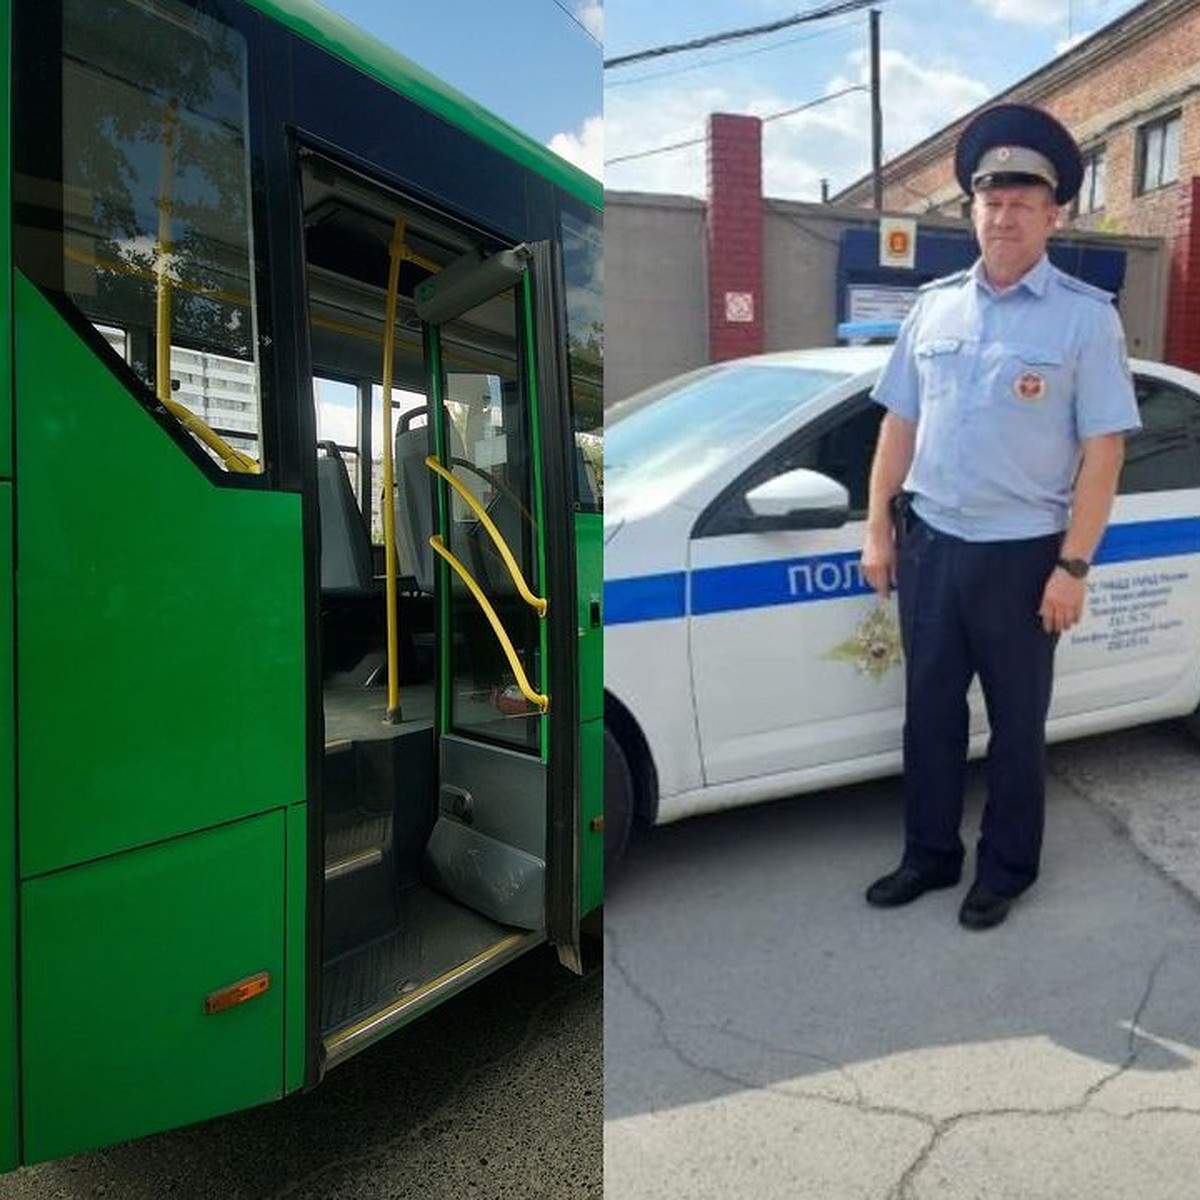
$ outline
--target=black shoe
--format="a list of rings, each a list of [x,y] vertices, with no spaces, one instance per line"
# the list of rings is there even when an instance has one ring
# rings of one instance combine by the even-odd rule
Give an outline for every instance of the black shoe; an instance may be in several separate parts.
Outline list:
[[[960,908],[959,917],[960,924],[969,929],[981,930],[990,928],[1000,924],[1005,920],[1012,902],[1012,898],[993,894],[976,882],[971,887]]]
[[[959,875],[943,876],[926,874],[909,865],[901,865],[898,869],[874,882],[866,891],[867,902],[875,907],[888,908],[908,904],[930,890],[952,887],[959,883]]]

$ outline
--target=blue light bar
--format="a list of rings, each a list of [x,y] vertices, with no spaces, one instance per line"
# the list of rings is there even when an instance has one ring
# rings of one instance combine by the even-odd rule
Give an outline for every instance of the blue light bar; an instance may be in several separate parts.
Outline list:
[[[848,321],[838,323],[837,336],[840,341],[851,344],[867,344],[894,341],[898,334],[901,323],[897,318],[887,320],[870,320]]]

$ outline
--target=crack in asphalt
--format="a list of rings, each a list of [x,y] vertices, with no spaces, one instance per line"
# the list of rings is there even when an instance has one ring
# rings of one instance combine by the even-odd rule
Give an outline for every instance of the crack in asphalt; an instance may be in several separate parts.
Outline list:
[[[967,1123],[1013,1118],[1064,1120],[1087,1112],[1125,1122],[1139,1116],[1169,1114],[1200,1117],[1200,1109],[1183,1106],[1148,1106],[1121,1115],[1091,1105],[1100,1092],[1135,1066],[1144,1047],[1153,1043],[1142,1034],[1141,1022],[1153,996],[1161,970],[1178,947],[1168,947],[1151,964],[1144,987],[1130,1022],[1125,1055],[1121,1063],[1087,1088],[1076,1102],[1051,1108],[1010,1107],[970,1110],[939,1119],[927,1112],[895,1105],[880,1105],[868,1100],[848,1064],[814,1052],[773,1042],[734,1028],[732,1021],[697,1026],[766,1050],[789,1054],[824,1065],[836,1071],[854,1090],[854,1100],[757,1081],[698,1059],[677,1042],[669,1014],[621,957],[619,940],[611,929],[605,929],[611,964],[632,994],[654,1014],[656,1041],[686,1068],[751,1091],[766,1092],[793,1100],[812,1101],[873,1116],[889,1116],[917,1122],[929,1128],[929,1138],[886,1195],[888,1200],[917,1200],[913,1187],[948,1134]]]
[[[928,1164],[940,1144],[950,1132],[969,1122],[1000,1119],[1008,1117],[1063,1120],[1087,1112],[1118,1119],[1118,1115],[1090,1106],[1101,1090],[1126,1073],[1135,1065],[1143,1047],[1150,1043],[1140,1034],[1141,1020],[1151,1000],[1159,973],[1176,948],[1169,947],[1160,954],[1150,967],[1144,989],[1131,1019],[1125,1058],[1115,1068],[1086,1089],[1080,1099],[1072,1104],[1045,1109],[1031,1108],[979,1109],[956,1114],[937,1123],[930,1140],[902,1175],[888,1196],[888,1200],[917,1200],[913,1188],[918,1177]],[[1200,1110],[1193,1110],[1199,1117]]]

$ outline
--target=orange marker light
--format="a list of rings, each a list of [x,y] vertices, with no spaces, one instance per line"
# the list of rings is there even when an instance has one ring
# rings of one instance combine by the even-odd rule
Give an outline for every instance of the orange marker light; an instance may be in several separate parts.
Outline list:
[[[270,985],[270,977],[268,972],[264,971],[210,993],[204,1000],[204,1011],[206,1015],[213,1015],[246,1002],[266,992]]]

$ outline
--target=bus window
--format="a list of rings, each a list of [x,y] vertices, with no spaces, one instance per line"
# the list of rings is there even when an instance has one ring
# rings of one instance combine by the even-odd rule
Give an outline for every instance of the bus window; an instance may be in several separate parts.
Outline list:
[[[124,333],[127,361],[153,394],[184,406],[228,444],[255,462],[261,459],[260,376],[257,348],[247,134],[247,50],[242,35],[178,0],[142,0],[111,4],[66,0],[63,5],[62,159],[63,179],[63,262],[57,268],[66,292],[89,321]],[[211,440],[203,445],[214,464],[227,471],[235,460],[221,455]]]
[[[566,286],[568,353],[572,409],[576,443],[575,472],[576,503],[584,511],[599,510],[602,493],[603,404],[602,400],[604,331],[603,310],[603,255],[601,218],[594,212],[583,218],[567,211],[562,218],[564,270]]]

